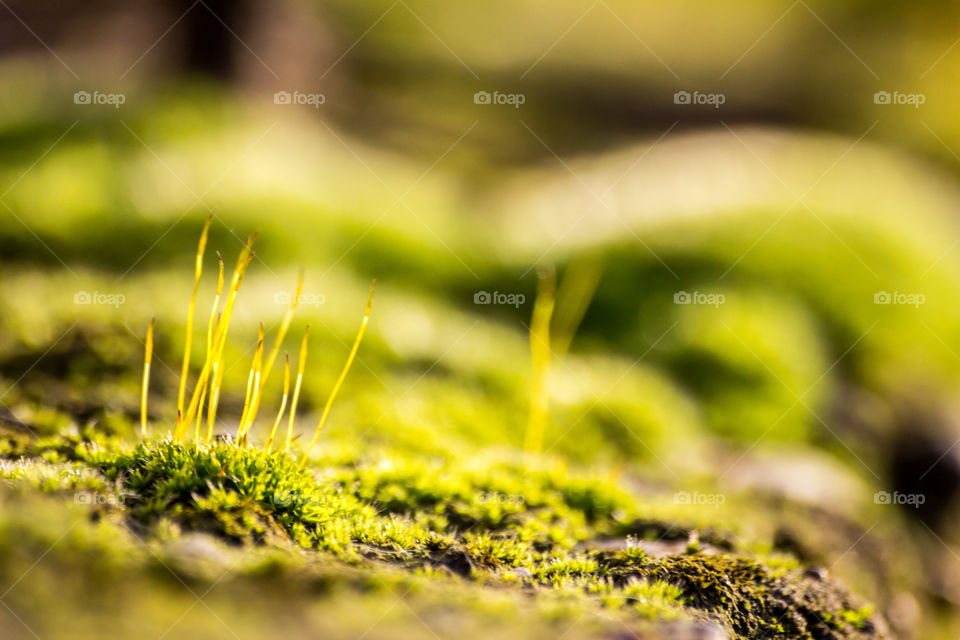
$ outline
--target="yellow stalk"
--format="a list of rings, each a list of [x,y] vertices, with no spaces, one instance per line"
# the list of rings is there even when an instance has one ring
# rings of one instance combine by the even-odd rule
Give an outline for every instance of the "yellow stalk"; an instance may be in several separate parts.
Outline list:
[[[194,416],[202,402],[201,396],[206,394],[201,392],[205,389],[210,372],[211,362],[208,357],[202,368],[199,376],[189,406],[188,404],[187,414],[181,422],[186,425],[190,424],[193,420]],[[176,430],[174,434],[175,439],[179,439],[179,434]],[[178,431],[181,423],[179,420],[177,424]]]
[[[530,342],[533,374],[530,411],[525,436],[524,448],[528,455],[536,455],[541,451],[548,413],[548,380],[552,354],[550,346],[550,324],[555,302],[556,279],[554,271],[550,269],[539,273],[537,292],[530,328]]]
[[[199,377],[197,383],[188,411],[188,419],[192,419],[195,410],[196,411],[197,437],[199,442],[199,435],[200,425],[202,421],[204,401],[206,400],[208,388],[207,382],[210,376],[210,372],[212,367],[213,349],[213,344],[221,323],[222,314],[216,314],[216,321],[213,327],[213,338],[211,338],[210,332],[210,327],[208,327],[208,346],[207,355]],[[199,391],[199,402],[197,402],[198,393]],[[209,432],[206,439],[209,440]]]
[[[218,264],[219,268],[216,294],[211,308],[206,337],[206,352],[204,364],[202,370],[209,372],[214,345],[214,336],[219,327],[221,316],[217,313],[222,293],[224,281],[224,268],[222,256],[217,251]],[[200,398],[198,406],[196,422],[196,441],[200,442],[200,427],[203,415],[203,408],[207,393],[206,376],[201,384],[199,379],[196,389],[200,389]]]
[[[206,432],[207,436],[206,441],[208,442],[212,441],[213,427],[215,423],[216,414],[215,410],[218,404],[220,388],[215,382],[217,378],[217,362],[213,363],[211,386],[210,389],[210,398],[207,407],[207,428]]]
[[[197,412],[195,424],[195,442],[199,443],[201,440],[200,431],[203,413],[203,405],[206,399],[207,385],[203,384],[201,388],[199,403],[199,409]]]
[[[300,349],[298,368],[288,423],[287,435],[283,451],[289,451],[293,438],[293,430],[300,391],[306,363],[308,343],[308,337],[310,326],[308,323],[305,330]]]
[[[213,418],[210,414],[210,409],[216,407],[220,395],[215,388],[220,372],[219,359],[222,355],[223,342],[220,337],[225,337],[226,331],[225,320],[232,307],[246,267],[252,259],[250,248],[254,239],[249,237],[241,253],[232,278],[230,296],[225,310],[217,316],[213,337],[213,349],[206,359],[192,397],[184,423],[190,425],[197,410],[202,387],[209,382],[211,386],[208,408],[208,436],[212,429]],[[219,302],[220,296],[219,290],[214,309]],[[222,282],[218,284],[218,289],[222,289]]]
[[[250,414],[258,396],[261,376],[264,342],[264,324],[260,323],[256,350],[251,365],[250,374],[248,378],[246,398],[240,420],[237,436],[237,441],[241,444],[245,442],[247,432],[251,423],[250,418]]]
[[[242,436],[243,426],[250,400],[253,381],[255,371],[254,370],[254,363],[251,363],[251,367],[248,375],[248,379],[246,387],[245,398],[237,435],[238,439]]]
[[[260,350],[262,346],[264,334],[263,324],[259,323],[258,338],[256,348],[253,356],[248,374],[248,379],[246,387],[245,397],[243,409],[241,414],[240,427],[242,428],[244,421],[248,411],[252,393],[254,375],[257,367],[257,359],[260,354]]]
[[[553,315],[551,330],[551,341],[553,354],[562,360],[569,350],[570,345],[593,297],[603,272],[603,264],[596,255],[587,255],[584,257],[574,258],[568,266],[556,293],[556,304]]]
[[[262,376],[259,383],[255,401],[251,409],[248,419],[251,424],[254,422],[258,413],[263,388],[266,384],[274,363],[289,327],[300,298],[301,298],[304,278],[304,272],[301,268],[298,278],[297,286],[290,306],[285,313],[273,345],[264,364]]]
[[[213,213],[207,219],[200,237],[195,262],[195,280],[188,310],[184,351],[179,384],[177,407],[179,416],[183,415],[187,381],[191,353],[196,300],[202,274],[203,258],[207,242],[209,229],[213,219]]]
[[[259,403],[261,391],[261,381],[262,373],[260,363],[255,373],[254,385],[253,390],[253,395],[251,399],[251,410],[248,414],[243,433],[243,438],[241,443],[245,444],[247,440],[247,435],[252,427],[253,423],[252,411],[254,407]],[[261,351],[261,359],[262,357],[262,349]]]
[[[300,465],[301,469],[305,464],[309,456],[310,452],[315,445],[320,433],[326,421],[333,402],[339,390],[343,383],[355,357],[369,321],[372,305],[373,296],[376,280],[374,279],[371,286],[365,311],[360,328],[352,347],[345,365],[330,394],[322,412],[320,420],[310,443],[304,452]]]
[[[282,399],[279,411],[270,431],[265,447],[267,453],[271,452],[275,436],[284,414],[288,399],[290,382],[290,363],[289,354],[285,352],[285,360]]]
[[[141,397],[141,436],[147,435],[147,405],[149,382],[153,348],[153,336],[155,324],[155,318],[152,318],[149,324],[145,342],[144,370],[143,375]]]
[[[223,353],[230,320],[237,296],[247,268],[253,257],[251,249],[257,233],[248,238],[243,249],[240,254],[233,276],[229,295],[225,306],[220,324],[221,325],[215,336],[214,345],[215,354],[212,363],[212,373],[210,398],[207,417],[208,433],[212,433],[212,428],[215,423],[223,374]]]

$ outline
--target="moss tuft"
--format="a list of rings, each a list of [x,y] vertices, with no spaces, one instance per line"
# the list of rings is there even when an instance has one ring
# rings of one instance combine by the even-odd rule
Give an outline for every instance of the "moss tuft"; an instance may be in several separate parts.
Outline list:
[[[631,554],[598,554],[599,565],[608,569],[615,583],[624,583],[638,579],[661,581],[678,587],[685,603],[727,626],[739,638],[775,637],[812,638],[819,640],[850,638],[874,638],[880,635],[869,608],[857,608],[852,596],[830,582],[817,579],[797,570],[779,574],[752,560],[722,555],[678,555],[657,559]]]

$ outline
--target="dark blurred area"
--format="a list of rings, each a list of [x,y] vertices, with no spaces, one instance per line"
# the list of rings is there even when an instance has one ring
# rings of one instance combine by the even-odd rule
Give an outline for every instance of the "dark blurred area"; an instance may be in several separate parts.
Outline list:
[[[242,90],[266,94],[294,87],[328,94],[321,116],[370,141],[415,155],[442,152],[449,135],[459,135],[477,114],[470,97],[482,89],[525,94],[523,109],[487,113],[477,132],[462,147],[490,162],[549,160],[549,152],[520,122],[526,122],[557,154],[596,150],[639,136],[658,136],[675,122],[682,128],[746,123],[829,131],[857,138],[876,120],[882,120],[870,137],[949,161],[958,133],[952,116],[958,55],[954,48],[959,7],[952,2],[744,3],[695,3],[562,2],[545,11],[538,3],[487,3],[480,7],[451,7],[435,2],[271,2],[175,2],[9,2],[0,47],[5,57],[60,61],[43,67],[53,76],[126,87],[200,76]],[[922,92],[926,98],[922,119],[909,107],[892,114],[873,102],[874,92]],[[673,93],[681,91],[722,92],[726,98],[721,109],[673,103]]]

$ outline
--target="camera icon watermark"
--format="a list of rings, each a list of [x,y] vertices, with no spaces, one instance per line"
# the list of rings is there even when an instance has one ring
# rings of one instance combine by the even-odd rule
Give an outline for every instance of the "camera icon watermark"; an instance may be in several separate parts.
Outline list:
[[[525,504],[525,500],[524,496],[517,494],[505,494],[498,492],[480,492],[475,495],[474,500],[476,504],[487,504],[510,505],[519,506]]]
[[[324,104],[326,100],[325,94],[319,93],[305,93],[298,91],[289,92],[287,91],[276,91],[273,97],[274,104],[281,105],[308,105],[318,109],[320,105]]]
[[[698,91],[689,92],[689,91],[682,90],[674,93],[673,100],[674,104],[681,105],[705,105],[712,106],[717,109],[726,102],[726,96],[722,93],[705,93]]]
[[[904,93],[897,91],[890,92],[886,91],[878,91],[874,93],[873,102],[878,105],[906,105],[918,108],[926,102],[926,98],[925,94],[919,93]]]
[[[79,491],[74,494],[74,504],[119,506],[125,503],[125,497],[121,494],[105,494],[93,491]]]
[[[882,291],[874,293],[874,304],[881,305],[905,305],[917,308],[921,305],[925,304],[925,295],[920,293],[905,293],[897,291],[892,292]]]
[[[117,109],[126,102],[126,96],[122,93],[105,93],[98,91],[89,92],[84,90],[74,92],[73,99],[74,104],[83,105],[110,105]]]
[[[125,303],[125,295],[120,293],[104,293],[96,291],[90,292],[83,290],[75,292],[73,299],[75,304],[80,305],[105,305],[117,308]]]
[[[478,291],[473,295],[474,304],[481,305],[489,305],[493,304],[500,305],[509,305],[518,308],[525,303],[526,296],[521,293],[504,293],[497,291],[492,292],[484,291]]]
[[[906,494],[895,491],[893,492],[879,491],[874,494],[874,503],[878,505],[891,505],[910,506],[916,508],[925,503],[925,494]]]
[[[685,491],[679,491],[674,496],[674,503],[685,505],[708,505],[716,508],[725,503],[726,499],[725,495],[720,493],[714,494],[702,493],[696,490],[692,493]]]
[[[321,294],[315,294],[301,293],[297,298],[297,305],[318,307],[325,304],[325,295]],[[274,299],[275,304],[284,305],[290,305],[293,301],[293,295],[288,292],[275,292]]]
[[[673,300],[676,305],[708,305],[716,308],[725,303],[725,295],[720,293],[711,293],[696,291],[692,292],[682,291],[674,292]]]
[[[473,98],[474,104],[483,105],[510,105],[517,109],[526,102],[525,94],[519,93],[502,93],[498,91],[490,92],[481,90],[474,93]]]

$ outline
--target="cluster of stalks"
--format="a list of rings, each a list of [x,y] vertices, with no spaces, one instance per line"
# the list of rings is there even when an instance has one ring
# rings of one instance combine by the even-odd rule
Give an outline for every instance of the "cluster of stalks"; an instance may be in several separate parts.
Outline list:
[[[247,269],[254,256],[252,249],[256,234],[247,239],[237,261],[224,299],[224,262],[218,251],[219,273],[216,292],[207,325],[205,348],[206,355],[188,402],[187,390],[191,359],[196,302],[203,269],[203,260],[213,215],[205,223],[198,246],[195,264],[195,279],[187,315],[185,343],[177,399],[177,420],[171,435],[175,441],[186,441],[192,430],[196,443],[209,443],[213,439],[224,374],[224,351],[231,318],[239,291]],[[235,440],[238,446],[245,446],[258,414],[264,389],[280,351],[302,293],[303,275],[301,271],[291,303],[284,315],[270,351],[264,359],[265,334],[263,324],[260,325],[257,344],[247,381],[245,399]],[[291,372],[289,354],[285,352],[282,397],[279,410],[264,444],[264,450],[270,453],[275,447],[288,452],[294,439],[293,431],[306,363],[309,329],[307,325],[301,342],[292,399],[290,395]],[[304,452],[301,464],[305,462],[327,420],[333,402],[353,362],[369,321],[375,281],[371,285],[362,322],[345,364],[329,395],[309,445]],[[147,435],[147,403],[155,321],[151,320],[147,330],[141,400],[141,435]],[[277,435],[290,400],[285,435],[281,448]]]

